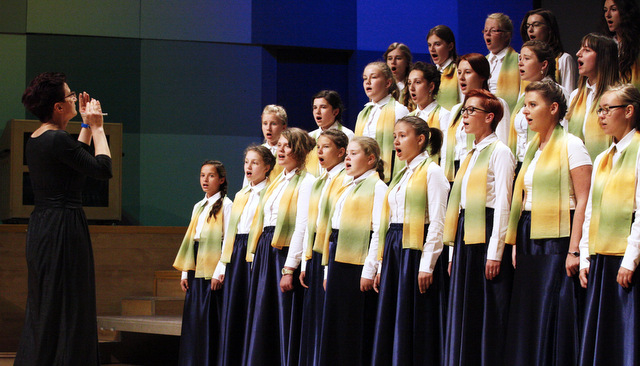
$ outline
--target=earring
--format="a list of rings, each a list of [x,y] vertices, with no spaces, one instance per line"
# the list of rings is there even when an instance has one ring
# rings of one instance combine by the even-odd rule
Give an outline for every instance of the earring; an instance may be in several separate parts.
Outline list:
[[[544,77],[545,73],[544,70],[541,70],[541,75],[543,75]]]

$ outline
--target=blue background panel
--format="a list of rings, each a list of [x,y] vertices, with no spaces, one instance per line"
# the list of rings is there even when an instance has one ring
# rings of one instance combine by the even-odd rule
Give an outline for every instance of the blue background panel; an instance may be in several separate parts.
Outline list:
[[[335,1],[331,0],[302,1],[292,0],[261,0],[252,2],[252,42],[256,44],[342,49],[356,49],[356,0],[350,0]]]
[[[221,42],[238,43],[251,43],[251,0],[235,0],[231,1],[217,0],[143,0],[141,4],[141,38]]]
[[[205,43],[144,40],[142,44],[141,69],[141,85],[143,98],[140,103],[142,129],[146,133],[153,133],[256,136],[255,131],[248,128],[254,124],[261,111],[261,92],[262,84],[261,61],[261,48],[253,46]]]

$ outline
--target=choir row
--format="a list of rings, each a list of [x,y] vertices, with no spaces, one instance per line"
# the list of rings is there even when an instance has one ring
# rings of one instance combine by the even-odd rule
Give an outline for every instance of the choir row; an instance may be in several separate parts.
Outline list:
[[[275,155],[265,146],[250,146],[245,153],[245,185],[232,202],[226,196],[225,168],[218,161],[205,161],[200,178],[206,197],[195,205],[191,222],[174,266],[184,272],[182,287],[187,292],[180,352],[181,364],[280,364],[321,365],[330,364],[561,364],[634,364],[635,328],[636,292],[632,279],[640,254],[635,209],[640,134],[636,133],[640,104],[640,92],[630,84],[610,88],[601,98],[598,113],[603,132],[615,142],[592,163],[584,142],[564,129],[560,122],[567,110],[562,88],[550,80],[527,85],[523,112],[533,133],[521,165],[496,133],[503,113],[503,102],[486,90],[470,90],[462,108],[462,123],[473,144],[458,165],[452,187],[438,158],[444,135],[418,116],[405,116],[393,125],[394,163],[401,167],[386,186],[381,148],[374,138],[363,136],[349,137],[335,127],[321,131],[316,140],[299,128],[284,129],[279,136]],[[304,168],[314,153],[322,170],[317,179]]]
[[[206,197],[194,206],[191,222],[173,266],[183,271],[182,288],[187,292],[180,352],[180,365],[309,365],[344,364],[515,365],[634,364],[638,324],[634,272],[640,257],[640,236],[635,218],[640,134],[636,133],[640,93],[632,84],[617,84],[636,80],[637,51],[625,33],[629,15],[639,13],[624,1],[605,1],[605,21],[614,39],[592,33],[583,38],[577,61],[580,78],[575,91],[573,59],[562,51],[554,14],[541,8],[527,13],[520,30],[527,39],[519,54],[509,47],[513,26],[505,14],[490,14],[483,32],[490,55],[468,54],[457,58],[453,34],[447,26],[435,26],[426,37],[434,65],[418,62],[412,65],[406,45],[391,44],[383,62],[371,62],[363,71],[363,87],[370,101],[359,114],[354,132],[341,125],[342,102],[337,92],[323,91],[313,96],[313,114],[319,128],[309,134],[288,124],[283,107],[268,105],[261,116],[265,145],[249,147],[245,153],[245,185],[232,202],[226,197],[227,183],[223,165],[213,160],[202,165],[200,181]],[[628,63],[630,48],[636,56]]]

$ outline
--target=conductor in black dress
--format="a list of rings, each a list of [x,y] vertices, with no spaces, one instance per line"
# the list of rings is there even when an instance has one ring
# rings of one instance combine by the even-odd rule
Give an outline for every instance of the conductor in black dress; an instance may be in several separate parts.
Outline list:
[[[27,141],[25,152],[36,206],[30,217],[27,234],[26,255],[28,270],[28,291],[25,324],[14,365],[74,365],[99,365],[97,333],[94,262],[87,222],[82,206],[82,190],[87,176],[97,179],[106,180],[112,177],[110,152],[103,127],[103,118],[100,103],[83,92],[79,96],[83,127],[77,141],[65,131],[68,121],[77,114],[76,107],[77,95],[67,86],[65,74],[59,73],[45,73],[38,75],[29,85],[22,96],[22,102],[42,123]],[[95,156],[88,151],[92,139],[95,150]]]

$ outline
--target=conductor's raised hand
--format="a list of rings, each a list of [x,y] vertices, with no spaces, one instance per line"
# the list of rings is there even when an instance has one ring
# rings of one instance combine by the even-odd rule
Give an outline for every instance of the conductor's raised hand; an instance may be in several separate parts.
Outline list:
[[[85,112],[83,116],[85,123],[89,124],[92,129],[97,129],[103,127],[103,116],[101,106],[99,100],[92,99],[85,103]]]

